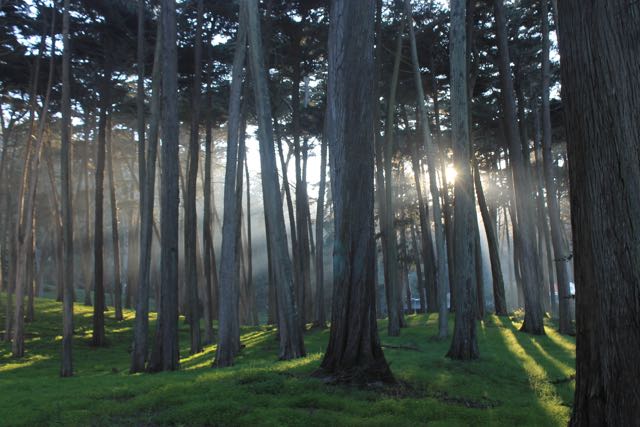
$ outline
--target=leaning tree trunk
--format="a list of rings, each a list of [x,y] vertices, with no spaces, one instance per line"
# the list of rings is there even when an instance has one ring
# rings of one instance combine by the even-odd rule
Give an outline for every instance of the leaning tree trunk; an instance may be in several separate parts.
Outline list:
[[[496,315],[501,316],[507,316],[507,311],[504,284],[500,257],[499,254],[498,243],[494,226],[494,221],[490,214],[483,189],[477,161],[474,158],[473,165],[473,173],[475,184],[475,189],[478,202],[480,208],[488,244],[492,276],[493,291],[495,311]]]
[[[327,117],[329,121],[327,139],[330,145],[335,219],[333,308],[329,342],[319,373],[338,381],[361,383],[376,381],[393,382],[394,378],[384,357],[379,340],[376,321],[375,298],[375,277],[376,247],[374,235],[374,199],[373,188],[374,170],[373,123],[375,116],[373,103],[361,101],[371,99],[374,89],[373,75],[370,71],[374,64],[373,52],[374,38],[374,1],[348,2],[332,0],[329,39],[329,68]]]
[[[246,0],[241,3],[248,20],[248,35],[250,47],[249,54],[258,122],[258,137],[260,145],[260,154],[265,212],[267,218],[266,225],[271,228],[269,235],[273,252],[278,304],[280,359],[291,359],[305,356],[304,342],[293,290],[292,266],[288,251],[281,195],[279,187],[275,154],[270,99],[267,84],[267,76],[264,64],[257,0]]]
[[[543,313],[538,273],[539,269],[539,261],[535,247],[535,236],[534,221],[532,216],[535,211],[532,196],[529,174],[523,154],[514,96],[513,80],[511,72],[507,31],[504,7],[504,0],[494,0],[494,4],[501,85],[503,113],[505,117],[506,132],[510,147],[509,151],[513,175],[515,209],[516,207],[521,256],[521,266],[525,304],[525,316],[521,330],[537,335],[544,334]]]
[[[548,4],[546,0],[541,2],[542,6],[541,12],[543,40],[542,65],[542,97],[543,147],[544,173],[546,192],[546,197],[550,221],[551,236],[556,272],[559,301],[559,332],[563,334],[573,334],[573,327],[571,323],[570,292],[568,271],[569,251],[564,238],[563,227],[560,215],[560,210],[557,195],[557,188],[555,180],[554,167],[552,152],[552,136],[550,106],[550,82],[550,65],[549,56],[550,46],[549,37]]]
[[[466,360],[479,358],[479,352],[476,333],[475,304],[474,254],[475,246],[474,229],[477,225],[473,192],[473,184],[470,167],[471,144],[469,130],[466,37],[466,0],[451,0],[451,27],[450,40],[451,62],[451,93],[452,135],[454,162],[457,172],[454,196],[454,256],[456,261],[454,282],[456,299],[454,335],[447,356],[453,359]]]
[[[436,166],[440,156],[439,151],[432,138],[426,109],[424,92],[419,64],[416,41],[413,25],[411,0],[404,0],[405,12],[409,21],[409,29],[411,45],[411,52],[413,67],[413,71],[418,97],[418,106],[422,135],[427,155],[427,162],[432,200],[435,229],[435,239],[437,270],[437,281],[439,316],[439,330],[438,335],[442,338],[448,336],[448,319],[446,295],[449,282],[447,256],[444,230],[440,202],[440,192],[437,185]]]
[[[637,325],[640,314],[640,172],[640,76],[640,33],[640,4],[623,0],[591,1],[565,0],[559,3],[563,98],[567,128],[574,262],[576,277],[576,386],[571,426],[637,425],[640,405],[640,363],[640,330]]]

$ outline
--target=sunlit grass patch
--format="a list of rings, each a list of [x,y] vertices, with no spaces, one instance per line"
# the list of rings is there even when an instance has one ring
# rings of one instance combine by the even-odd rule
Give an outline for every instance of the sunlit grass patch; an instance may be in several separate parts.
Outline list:
[[[307,357],[281,362],[274,326],[241,327],[241,341],[244,346],[231,368],[212,368],[217,343],[204,346],[204,352],[190,355],[188,326],[180,319],[181,371],[155,374],[129,374],[134,313],[126,309],[124,321],[114,321],[112,310],[105,312],[108,347],[94,348],[90,346],[92,307],[76,304],[74,348],[75,377],[62,379],[58,376],[60,361],[61,305],[55,301],[37,299],[36,321],[27,325],[26,357],[19,360],[10,358],[10,345],[0,343],[0,425],[61,425],[80,426],[161,425],[306,426],[349,425],[376,426],[455,425],[567,425],[572,395],[575,346],[571,337],[560,336],[549,326],[545,337],[534,337],[521,333],[510,319],[489,316],[477,327],[481,358],[472,362],[458,362],[444,358],[451,340],[436,340],[437,314],[410,315],[400,337],[387,337],[385,320],[379,322],[380,337],[387,358],[396,377],[406,390],[401,392],[389,392],[330,385],[310,376],[320,365],[329,334],[328,330],[309,329],[305,334]],[[149,336],[154,337],[156,315],[152,312]],[[449,328],[452,335],[454,321],[450,317]],[[0,313],[0,326],[4,323],[3,309]],[[0,293],[0,304],[4,304],[6,297]]]

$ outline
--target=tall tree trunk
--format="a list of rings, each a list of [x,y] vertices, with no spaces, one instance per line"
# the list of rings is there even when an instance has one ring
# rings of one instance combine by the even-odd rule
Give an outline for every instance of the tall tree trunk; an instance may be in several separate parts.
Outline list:
[[[248,0],[242,4],[248,19],[248,35],[250,47],[249,54],[258,122],[258,134],[260,145],[260,154],[265,212],[268,218],[267,225],[270,229],[271,246],[275,256],[274,265],[278,299],[280,359],[291,359],[305,356],[304,341],[294,294],[293,287],[291,263],[288,252],[282,202],[278,181],[274,144],[270,99],[267,84],[267,77],[264,63],[257,0]]]
[[[316,284],[314,327],[326,328],[325,290],[324,289],[324,223],[326,180],[327,154],[326,125],[321,140],[320,167],[320,180],[318,194],[315,228],[316,238],[316,251],[315,262]]]
[[[640,57],[639,52],[640,4],[623,0],[591,1],[565,0],[559,3],[561,72],[567,130],[574,261],[576,277],[576,386],[571,426],[637,425],[640,403],[640,363],[640,330],[637,326],[640,315],[640,249],[640,142]]]
[[[455,287],[456,301],[454,335],[447,356],[453,359],[466,360],[479,358],[479,352],[476,333],[475,307],[476,301],[476,292],[473,268],[474,260],[474,243],[475,212],[473,190],[473,184],[470,167],[470,146],[468,100],[466,36],[466,0],[451,0],[451,31],[450,35],[452,136],[454,159],[457,174],[455,183],[454,226]]]
[[[514,96],[513,81],[510,64],[508,40],[504,7],[504,0],[494,0],[494,10],[495,14],[503,111],[505,118],[506,131],[510,149],[509,151],[513,175],[515,208],[517,212],[518,232],[521,254],[521,267],[523,282],[525,305],[525,317],[521,330],[537,335],[544,334],[543,313],[540,295],[539,276],[539,261],[535,247],[535,237],[534,222],[532,217],[534,210],[530,180],[522,150]]]
[[[73,279],[74,275],[73,268],[73,226],[72,215],[70,159],[71,129],[70,84],[70,59],[71,55],[69,37],[70,0],[64,0],[63,27],[62,90],[61,108],[62,112],[61,141],[61,201],[63,236],[64,270],[62,354],[60,376],[65,377],[73,376],[72,349],[73,327]]]
[[[53,81],[54,67],[54,48],[52,43],[48,80],[44,102],[40,113],[37,134],[34,135],[33,120],[30,124],[23,172],[21,177],[18,204],[18,213],[16,221],[15,245],[16,249],[15,268],[15,303],[12,348],[12,357],[17,358],[24,357],[24,323],[25,319],[24,308],[24,300],[25,292],[28,292],[27,286],[32,286],[28,272],[30,268],[27,263],[33,248],[33,232],[35,205],[38,177],[38,172],[49,105],[50,94]],[[55,13],[51,22],[51,38],[53,41],[53,33],[55,26]],[[36,106],[33,101],[31,106],[34,110]],[[37,71],[33,78],[38,79]],[[30,139],[35,136],[33,143]]]
[[[156,356],[151,358],[159,364],[151,364],[150,371],[166,370],[177,370],[179,366],[178,327],[178,271],[179,233],[178,228],[179,206],[179,130],[177,100],[177,50],[176,5],[175,0],[161,0],[162,42],[162,131],[163,141],[162,145],[161,204],[161,264],[159,316],[159,328],[154,349]]]
[[[424,89],[423,88],[413,23],[411,1],[404,0],[405,11],[409,25],[413,71],[418,98],[418,106],[422,135],[427,155],[427,163],[429,174],[430,190],[432,198],[435,229],[435,240],[437,268],[437,284],[439,305],[439,330],[438,335],[442,338],[448,335],[448,316],[446,304],[446,294],[449,281],[446,247],[440,202],[440,193],[437,185],[436,172],[436,165],[440,157],[439,150],[432,139],[425,103]]]
[[[436,264],[431,231],[431,226],[429,222],[427,203],[425,203],[424,196],[422,190],[422,177],[417,144],[412,144],[412,149],[411,157],[418,202],[419,216],[422,241],[422,256],[424,265],[426,298],[426,312],[438,312],[437,290]],[[419,259],[415,261],[417,265],[421,262]],[[421,298],[424,292],[420,292]]]
[[[200,332],[200,319],[198,290],[197,247],[198,243],[197,236],[197,222],[196,199],[197,174],[199,162],[200,145],[199,136],[202,71],[202,37],[203,15],[203,0],[197,0],[197,18],[194,54],[194,66],[195,72],[191,96],[192,101],[191,108],[191,121],[187,178],[184,213],[185,217],[184,236],[184,247],[185,275],[188,298],[188,320],[190,327],[190,354],[195,354],[202,351]]]
[[[387,113],[383,152],[384,184],[385,207],[383,211],[384,215],[382,225],[386,243],[387,253],[385,260],[385,280],[388,314],[388,336],[399,336],[401,327],[404,322],[401,295],[401,284],[398,257],[397,237],[395,227],[395,213],[393,201],[393,179],[392,164],[395,122],[396,96],[399,74],[402,45],[402,36],[404,25],[400,23],[396,46],[393,73],[391,78],[390,91],[387,104]]]
[[[376,116],[373,102],[361,102],[371,99],[374,89],[374,76],[370,71],[374,64],[374,1],[350,2],[332,0],[330,7],[328,104],[327,108],[328,132],[327,138],[331,148],[332,190],[335,217],[333,308],[329,342],[319,373],[339,382],[366,383],[373,381],[393,382],[394,378],[384,357],[379,340],[376,321],[375,298],[375,277],[374,198],[373,189],[374,171],[373,122]]]
[[[109,180],[110,200],[112,228],[113,261],[114,265],[113,292],[115,296],[113,303],[115,312],[115,320],[119,321],[123,320],[122,303],[122,288],[120,260],[120,247],[118,221],[118,210],[116,201],[113,159],[113,154],[112,129],[111,118],[109,118],[109,126],[107,132],[107,143],[106,147],[107,153],[107,165]]]
[[[237,169],[242,166],[238,163],[238,148],[240,136],[241,116],[242,75],[245,61],[247,37],[246,20],[246,15],[241,11],[238,30],[235,42],[235,51],[232,70],[229,103],[229,118],[227,128],[227,146],[224,193],[224,211],[223,218],[219,299],[218,297],[219,331],[218,344],[214,364],[218,367],[225,367],[233,365],[234,359],[240,348],[239,337],[235,335],[233,325],[238,322],[238,302],[235,296],[237,292],[237,226],[238,216],[236,198],[238,192],[237,185]]]
[[[212,325],[214,310],[214,295],[218,286],[215,251],[213,242],[212,223],[212,201],[213,197],[212,184],[212,112],[209,111],[206,118],[205,154],[203,191],[204,195],[203,230],[204,266],[204,270],[205,278],[203,298],[204,336],[204,344],[209,344],[213,343],[214,337],[213,325]],[[211,96],[209,96],[207,104],[211,106]]]
[[[475,184],[476,195],[481,212],[489,249],[489,255],[491,267],[495,313],[499,316],[505,316],[508,314],[506,304],[504,283],[497,239],[494,226],[494,221],[490,214],[483,189],[477,161],[474,158],[473,165],[473,173]]]
[[[560,215],[560,210],[557,195],[557,189],[554,173],[554,164],[552,152],[552,134],[549,96],[550,68],[549,54],[550,48],[549,36],[548,5],[547,1],[543,0],[541,13],[543,42],[542,63],[542,100],[543,144],[544,173],[547,204],[549,212],[551,234],[559,298],[559,332],[563,334],[570,334],[574,332],[571,322],[570,293],[568,271],[569,251],[564,238],[563,227]]]
[[[152,255],[152,244],[153,238],[152,234],[155,191],[155,182],[159,127],[161,111],[162,49],[162,24],[157,23],[156,39],[152,77],[151,117],[149,128],[149,136],[145,156],[146,164],[145,168],[146,178],[143,192],[143,203],[140,208],[140,234],[139,279],[137,288],[136,309],[136,315],[134,327],[134,336],[130,373],[140,372],[144,370],[148,355],[148,335],[149,323],[148,319],[150,286],[150,271]],[[129,258],[134,252],[129,245]],[[130,282],[128,288],[132,287],[134,282]],[[159,304],[158,299],[155,304]],[[130,228],[129,233],[133,232]]]
[[[92,305],[91,290],[93,281],[91,256],[92,240],[91,219],[90,200],[89,159],[89,152],[91,139],[89,135],[91,130],[95,130],[95,119],[92,121],[92,116],[88,110],[85,115],[86,124],[85,125],[85,143],[83,149],[83,164],[82,168],[84,183],[85,228],[86,232],[82,242],[83,260],[84,292],[84,303],[87,307]]]
[[[111,59],[108,54],[109,49],[105,52],[104,73],[100,100],[101,104],[99,120],[98,141],[96,160],[95,185],[95,209],[94,232],[94,293],[92,345],[98,347],[106,345],[104,320],[105,302],[104,279],[104,213],[103,209],[104,203],[104,182],[106,139],[107,127],[109,123],[107,119],[111,109]],[[107,40],[107,50],[111,42]]]

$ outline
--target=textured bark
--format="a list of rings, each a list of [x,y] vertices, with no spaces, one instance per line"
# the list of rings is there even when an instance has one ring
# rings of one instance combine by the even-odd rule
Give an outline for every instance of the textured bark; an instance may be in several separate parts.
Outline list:
[[[479,358],[479,352],[476,334],[475,306],[476,302],[474,272],[474,258],[475,243],[474,232],[475,212],[472,177],[470,167],[470,148],[467,73],[466,30],[464,23],[466,16],[466,0],[451,0],[451,29],[450,36],[452,139],[455,166],[457,173],[455,184],[454,223],[454,256],[456,260],[455,277],[456,301],[454,335],[447,356],[453,359],[466,360]]]
[[[280,359],[286,360],[305,356],[303,335],[293,290],[292,266],[288,251],[281,195],[278,182],[271,113],[270,96],[267,85],[267,73],[264,67],[264,62],[257,0],[246,0],[241,3],[246,9],[249,30],[248,35],[250,47],[249,54],[258,122],[258,137],[260,145],[260,154],[265,213],[267,219],[266,224],[270,229],[269,236],[274,257],[274,268],[277,290],[278,303]]]
[[[162,40],[162,132],[163,142],[161,147],[162,159],[161,190],[161,272],[160,283],[159,326],[154,349],[156,356],[151,358],[158,363],[151,363],[150,370],[175,370],[179,368],[178,327],[178,262],[179,240],[178,230],[179,170],[179,130],[177,102],[177,58],[176,37],[177,39],[175,0],[161,0]]]
[[[542,60],[542,115],[544,174],[546,190],[546,197],[549,213],[551,234],[559,298],[559,332],[563,334],[570,334],[574,332],[571,322],[570,292],[568,271],[569,255],[569,250],[565,242],[562,222],[560,216],[560,210],[557,195],[557,186],[555,180],[553,155],[551,150],[552,142],[551,120],[549,95],[550,69],[549,53],[550,47],[549,37],[548,2],[543,0],[541,13],[543,45]]]
[[[435,231],[435,242],[437,267],[436,274],[439,305],[439,336],[444,337],[448,335],[446,297],[447,288],[449,283],[449,277],[445,236],[440,203],[440,191],[437,185],[436,166],[440,158],[439,149],[435,144],[432,137],[427,113],[421,75],[412,17],[411,0],[404,1],[406,15],[409,22],[409,29],[411,45],[411,52],[413,67],[413,71],[418,97],[417,101],[423,141],[427,155],[427,162],[432,200]]]
[[[151,118],[150,122],[148,143],[146,147],[148,151],[145,155],[146,167],[145,165],[146,179],[142,192],[143,200],[140,210],[141,221],[140,228],[140,252],[138,272],[139,278],[137,289],[136,308],[136,315],[134,327],[134,338],[131,358],[130,373],[144,371],[148,356],[148,347],[150,276],[150,272],[152,253],[152,234],[155,191],[156,165],[161,108],[161,96],[160,92],[162,75],[162,27],[160,23],[157,26],[152,79]],[[130,290],[133,286],[133,281],[129,281],[127,289],[127,295],[131,294]],[[133,257],[134,251],[130,244],[128,257]],[[133,234],[131,227],[128,233]]]
[[[200,332],[200,316],[198,290],[197,246],[198,248],[197,229],[196,192],[200,148],[199,132],[200,126],[201,91],[202,75],[202,37],[203,15],[203,0],[197,0],[197,18],[194,53],[194,74],[191,98],[191,121],[189,147],[189,156],[184,211],[184,262],[185,282],[187,297],[188,320],[190,328],[190,354],[195,354],[202,351]]]
[[[640,315],[640,204],[640,76],[637,72],[640,68],[640,4],[624,0],[590,1],[563,0],[559,5],[563,97],[567,127],[574,262],[576,277],[576,385],[574,406],[570,426],[624,426],[637,424],[640,405],[640,363],[640,330],[637,326]]]
[[[227,143],[224,196],[220,277],[220,286],[218,302],[219,328],[218,346],[213,366],[224,367],[233,365],[233,361],[240,348],[240,337],[234,333],[234,324],[238,324],[238,302],[235,296],[237,292],[237,225],[239,213],[237,209],[236,196],[239,191],[237,187],[237,169],[242,166],[238,164],[238,148],[240,136],[240,117],[243,71],[245,61],[247,37],[246,20],[246,14],[241,12],[238,31],[235,43],[235,51],[232,70],[229,104],[229,118],[227,128]]]
[[[61,108],[62,112],[61,141],[61,161],[60,165],[61,175],[61,201],[63,236],[64,274],[63,307],[63,330],[61,368],[60,373],[61,377],[68,377],[73,375],[72,350],[73,326],[73,230],[71,190],[70,155],[71,123],[70,92],[70,57],[71,53],[69,40],[70,0],[64,0],[63,27],[62,90]]]
[[[381,348],[377,330],[375,304],[375,261],[373,171],[374,155],[373,138],[374,104],[361,101],[371,99],[374,89],[374,78],[370,71],[374,64],[373,54],[374,34],[374,1],[348,2],[333,0],[330,5],[328,104],[327,108],[328,136],[331,152],[332,184],[335,218],[333,309],[329,341],[318,375],[327,375],[335,381],[362,383],[377,381],[393,382],[394,380]]]
[[[539,261],[535,247],[535,233],[533,216],[534,208],[530,181],[525,159],[523,155],[515,104],[513,82],[510,65],[508,39],[504,6],[504,0],[494,0],[494,8],[498,49],[502,104],[512,170],[514,187],[514,200],[517,213],[518,233],[521,254],[520,259],[524,293],[525,317],[521,330],[535,335],[544,334],[543,311],[540,295],[539,272]]]
[[[499,316],[507,316],[507,311],[503,276],[499,253],[498,242],[494,226],[494,221],[490,214],[487,204],[483,189],[477,162],[475,160],[473,164],[476,196],[478,201],[487,238],[491,268],[495,313]]]

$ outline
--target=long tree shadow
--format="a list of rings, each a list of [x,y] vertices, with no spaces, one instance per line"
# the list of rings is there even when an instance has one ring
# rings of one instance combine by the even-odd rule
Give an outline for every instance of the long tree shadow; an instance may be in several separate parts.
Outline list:
[[[512,354],[514,360],[524,374],[532,394],[528,398],[533,398],[537,403],[550,417],[556,421],[560,418],[567,420],[570,412],[571,392],[561,380],[570,376],[572,372],[569,360],[562,360],[549,355],[548,349],[553,346],[553,342],[543,337],[535,337],[519,332],[513,323],[502,318],[492,317],[492,321],[499,331],[503,348]]]

